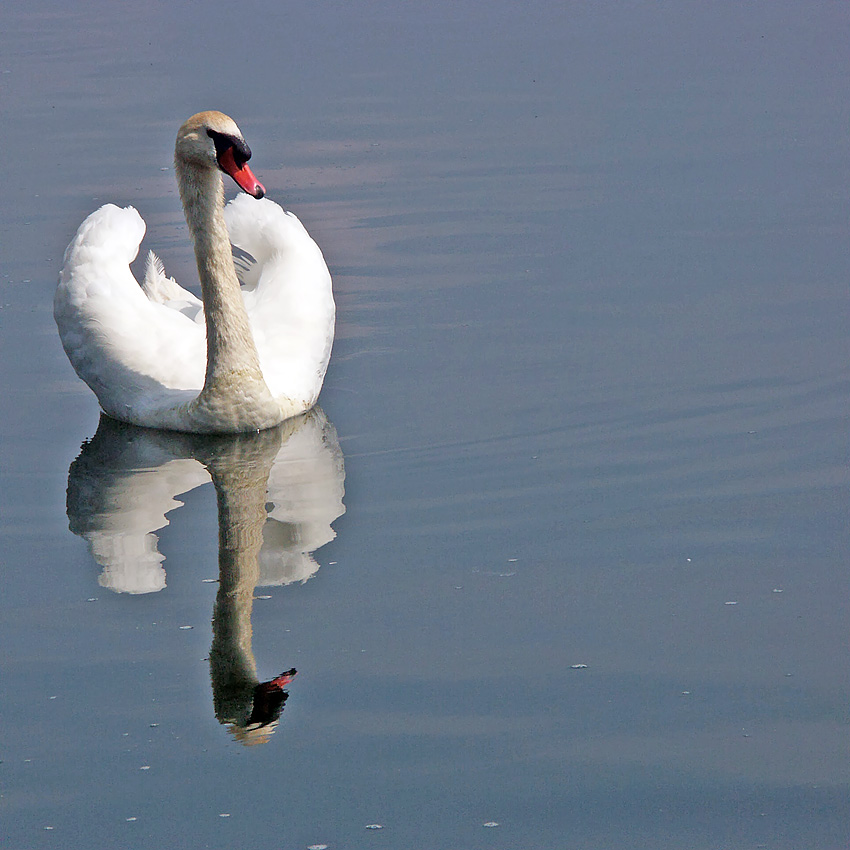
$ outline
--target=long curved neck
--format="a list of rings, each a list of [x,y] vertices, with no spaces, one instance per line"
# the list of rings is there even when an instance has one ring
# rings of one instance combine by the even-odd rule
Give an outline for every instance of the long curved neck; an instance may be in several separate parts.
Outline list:
[[[217,170],[193,168],[177,160],[176,165],[177,178],[185,215],[193,240],[204,305],[207,343],[207,363],[204,387],[199,397],[199,402],[231,394],[236,386],[244,390],[247,384],[265,384],[233,261],[229,238],[223,215],[224,191],[220,174]]]

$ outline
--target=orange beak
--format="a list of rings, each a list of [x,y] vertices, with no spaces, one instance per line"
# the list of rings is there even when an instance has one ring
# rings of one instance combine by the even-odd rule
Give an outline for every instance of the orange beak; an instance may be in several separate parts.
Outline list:
[[[265,194],[265,190],[246,163],[238,164],[235,159],[233,147],[228,147],[218,159],[220,167],[247,193],[258,199],[262,198]]]

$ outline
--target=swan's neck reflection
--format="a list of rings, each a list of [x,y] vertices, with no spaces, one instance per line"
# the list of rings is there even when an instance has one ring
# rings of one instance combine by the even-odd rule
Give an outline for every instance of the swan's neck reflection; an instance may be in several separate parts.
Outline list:
[[[294,668],[261,684],[253,655],[251,614],[256,586],[307,580],[319,568],[311,553],[335,537],[330,524],[345,511],[342,503],[344,476],[342,456],[333,428],[318,408],[304,416],[267,431],[233,437],[205,437],[148,430],[118,423],[103,416],[95,437],[84,445],[69,474],[67,507],[71,530],[88,540],[95,560],[104,568],[99,583],[117,592],[148,593],[165,588],[166,577],[155,531],[169,523],[164,514],[182,506],[176,497],[211,479],[217,495],[219,543],[219,587],[214,608],[210,663],[215,714],[243,744],[261,743],[269,739],[288,695],[284,689],[295,674]]]
[[[259,555],[263,541],[262,531],[266,520],[266,489],[272,462],[266,453],[249,458],[217,457],[207,463],[217,494],[219,538],[219,587],[213,612],[213,638],[210,656],[211,675],[215,714],[220,722],[229,725],[237,739],[246,744],[265,742],[276,724],[288,695],[279,680],[286,677],[286,685],[295,674],[295,669],[268,683],[259,683],[252,647],[252,611],[254,594],[259,578]]]

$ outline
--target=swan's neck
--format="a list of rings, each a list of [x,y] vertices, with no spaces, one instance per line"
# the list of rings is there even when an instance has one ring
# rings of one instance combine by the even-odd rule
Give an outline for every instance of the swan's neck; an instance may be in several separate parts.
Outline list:
[[[217,406],[235,398],[254,399],[263,405],[272,399],[265,383],[234,265],[229,238],[223,215],[224,193],[221,175],[217,170],[192,168],[178,161],[176,169],[182,203],[193,240],[203,299],[206,325],[207,363],[204,387],[197,400],[198,407]]]

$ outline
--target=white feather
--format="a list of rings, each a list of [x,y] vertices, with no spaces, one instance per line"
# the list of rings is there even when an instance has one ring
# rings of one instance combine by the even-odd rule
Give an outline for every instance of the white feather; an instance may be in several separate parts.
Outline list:
[[[142,288],[151,300],[164,304],[172,309],[178,310],[195,322],[203,322],[203,302],[189,291],[180,286],[173,278],[166,275],[163,262],[151,249],[147,256],[145,272],[142,284]]]
[[[225,217],[232,244],[256,260],[243,273],[243,295],[265,379],[273,396],[287,395],[308,401],[310,407],[318,397],[331,353],[335,315],[330,275],[320,250],[296,216],[268,199],[257,200],[241,193],[225,207]]]

